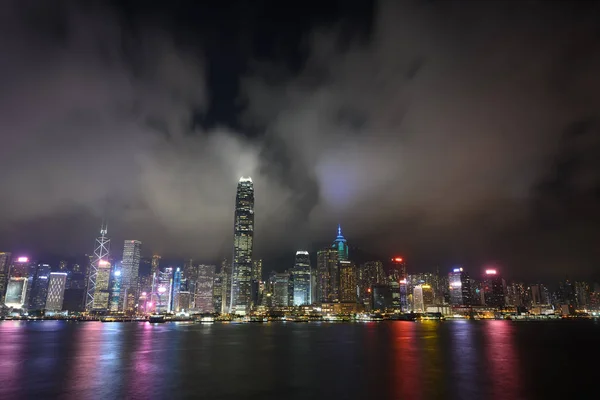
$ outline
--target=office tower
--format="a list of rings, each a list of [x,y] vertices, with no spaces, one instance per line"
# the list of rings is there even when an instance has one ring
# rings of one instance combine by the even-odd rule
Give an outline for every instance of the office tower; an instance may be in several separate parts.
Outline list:
[[[125,240],[121,268],[122,287],[121,290],[123,298],[123,308],[133,312],[135,304],[131,304],[131,298],[133,298],[135,303],[139,296],[139,278],[138,280],[141,252],[141,242],[137,240]]]
[[[96,239],[95,244],[94,254],[91,258],[90,264],[88,267],[87,289],[84,304],[87,311],[94,309],[94,301],[96,286],[96,280],[99,267],[101,262],[108,261],[110,253],[110,240],[107,236],[107,226],[103,224],[101,227],[100,234]]]
[[[338,257],[338,253],[337,249],[327,248],[317,252],[317,298],[320,303],[329,303],[339,301],[339,278]]]
[[[450,301],[452,305],[472,305],[471,292],[471,285],[469,277],[467,273],[462,268],[454,268],[452,272],[450,272],[448,277],[449,285]]]
[[[29,310],[42,310],[45,306],[48,293],[49,277],[50,279],[51,268],[49,264],[38,264],[34,277],[30,280],[31,284],[31,292],[29,298],[28,306]]]
[[[484,271],[484,275],[482,285],[484,297],[484,304],[491,307],[500,308],[505,307],[505,282],[496,269],[491,269],[489,268]]]
[[[96,282],[94,295],[93,310],[109,310],[110,284],[111,272],[112,270],[110,262],[106,260],[99,260],[96,272]]]
[[[154,255],[153,255],[151,263],[151,275],[156,274],[158,274],[160,267],[161,256],[156,254]]]
[[[112,282],[110,285],[110,291],[109,302],[108,307],[110,311],[117,312],[122,308],[120,303],[121,297],[121,281],[122,283],[121,277],[122,275],[120,267],[113,269],[112,274]]]
[[[413,290],[413,295],[414,303],[413,312],[426,312],[428,306],[433,306],[434,302],[434,293],[431,285],[423,283],[415,286]]]
[[[52,311],[57,312],[62,310],[63,306],[65,290],[66,286],[67,274],[66,272],[51,272],[49,275],[48,291],[47,296],[45,303],[45,309],[48,311]]]
[[[349,254],[347,242],[342,233],[340,224],[338,225],[337,236],[331,247],[338,252],[338,261],[347,261],[349,258]]]
[[[360,297],[359,301],[363,304],[371,304],[371,294],[373,285],[382,284],[386,284],[385,274],[382,261],[370,261],[365,263],[364,263],[358,271],[358,280]]]
[[[226,257],[221,263],[221,272],[225,288],[226,297],[223,300],[224,304],[222,313],[229,313],[231,303],[232,281],[232,267],[230,263]]]
[[[293,305],[296,306],[311,304],[311,291],[310,282],[311,272],[309,254],[307,251],[296,251],[295,264],[291,272],[293,292]]]
[[[197,288],[197,284],[199,277],[199,273],[200,265],[194,264],[192,259],[190,259],[184,263],[183,274],[186,280],[187,290],[192,294],[190,302],[190,306],[196,311],[196,299],[195,299]]]
[[[357,299],[357,288],[358,290],[357,282],[356,269],[353,261],[341,260],[339,262],[340,290],[340,301],[350,303],[356,303]]]
[[[7,307],[18,308],[24,308],[26,304],[26,297],[28,281],[28,277],[16,277],[10,276],[8,282],[7,289],[5,297],[5,304]]]
[[[393,308],[392,303],[392,298],[391,287],[387,284],[376,284],[371,287],[371,309],[374,311],[382,312]]]
[[[550,304],[550,299],[547,293],[547,289],[541,284],[531,285],[531,297],[532,305],[546,305]]]
[[[213,305],[214,311],[218,313],[222,313],[227,312],[223,308],[224,304],[224,300],[226,297],[225,290],[226,292],[226,286],[223,272],[219,273],[215,275],[213,283]]]
[[[173,268],[169,267],[161,271],[160,271],[156,280],[157,282],[156,297],[157,295],[156,306],[156,312],[161,313],[170,312],[171,299],[172,295],[173,281]]]
[[[261,281],[262,279],[262,259],[258,259],[253,261],[252,274],[252,279],[257,281]]]
[[[0,252],[0,305],[4,304],[4,298],[6,291],[8,280],[9,272],[9,268],[11,260],[11,252]]]
[[[241,177],[238,183],[236,199],[234,225],[234,245],[232,269],[232,288],[230,312],[236,314],[246,314],[249,310],[251,299],[251,284],[253,244],[254,218],[254,192],[252,179]]]
[[[407,311],[408,309],[408,300],[407,277],[406,265],[405,260],[401,257],[394,257],[391,261],[390,270],[388,276],[388,283],[390,286],[392,294],[392,302],[393,306],[396,310]]]
[[[311,300],[310,304],[314,304],[318,302],[317,289],[317,276],[314,270],[311,270],[310,280],[311,284],[311,288],[310,292]],[[263,295],[264,293],[264,289],[266,289],[266,286],[263,282]]]
[[[580,282],[575,282],[575,289],[576,303],[578,308],[583,309],[590,304],[590,287],[588,283],[579,281]]]
[[[182,276],[182,272],[180,267],[177,267],[173,273],[172,286],[172,291],[170,309],[173,313],[179,309],[179,302],[180,298],[179,298],[181,290]]]
[[[213,300],[213,291],[215,276],[215,265],[204,265],[202,264],[198,266],[198,275],[195,296],[195,306],[196,310],[202,313],[211,313],[215,312]]]
[[[279,273],[275,273],[274,277],[273,286],[273,294],[272,305],[275,307],[284,307],[288,306],[289,302],[289,280],[290,274],[286,271]]]
[[[13,260],[11,265],[9,269],[9,277],[20,277],[27,278],[32,274],[30,273],[35,273],[35,264],[29,261],[29,257],[21,256]]]
[[[61,272],[67,272],[68,270],[68,262],[65,260],[61,260],[59,263],[58,267],[58,271]]]

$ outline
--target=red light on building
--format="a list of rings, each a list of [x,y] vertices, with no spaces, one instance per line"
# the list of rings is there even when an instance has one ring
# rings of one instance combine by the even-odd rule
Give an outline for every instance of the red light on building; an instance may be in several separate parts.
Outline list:
[[[496,275],[497,273],[498,272],[494,269],[486,269],[485,272],[486,275]]]
[[[369,288],[367,289],[368,293],[371,293],[371,288]]]
[[[392,259],[392,261],[397,262],[403,262],[403,258],[399,257],[396,257]]]

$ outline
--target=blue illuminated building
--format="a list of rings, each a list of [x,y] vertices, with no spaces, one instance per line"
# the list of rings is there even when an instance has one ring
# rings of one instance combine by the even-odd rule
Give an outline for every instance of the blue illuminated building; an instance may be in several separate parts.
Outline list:
[[[342,233],[340,224],[338,227],[338,233],[336,238],[333,244],[332,243],[332,248],[336,249],[338,253],[338,261],[348,261],[349,257],[348,247],[347,242]]]

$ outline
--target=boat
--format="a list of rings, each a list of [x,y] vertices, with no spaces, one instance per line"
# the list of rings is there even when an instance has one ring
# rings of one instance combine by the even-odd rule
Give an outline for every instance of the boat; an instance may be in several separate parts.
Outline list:
[[[164,323],[165,321],[165,316],[163,315],[151,315],[149,318],[149,322],[152,323]]]

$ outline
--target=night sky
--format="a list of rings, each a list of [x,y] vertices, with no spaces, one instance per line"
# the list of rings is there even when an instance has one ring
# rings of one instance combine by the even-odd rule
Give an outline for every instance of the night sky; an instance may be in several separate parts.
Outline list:
[[[103,216],[107,219],[115,253],[121,252],[123,239],[142,239],[144,253],[214,262],[232,253],[234,195],[239,176],[253,176],[256,193],[255,255],[265,259],[264,270],[291,268],[295,249],[315,250],[334,239],[338,222],[350,244],[385,258],[400,253],[408,260],[409,271],[443,271],[460,264],[476,274],[485,265],[496,265],[508,278],[547,279],[589,277],[600,272],[600,8],[594,2],[569,3],[534,1],[384,1],[380,2],[182,1],[40,1],[4,0],[0,12],[0,250],[38,255],[90,253]]]

